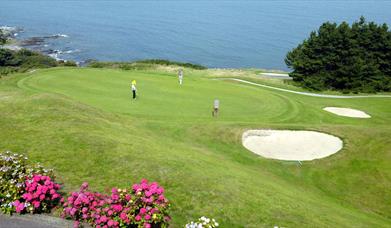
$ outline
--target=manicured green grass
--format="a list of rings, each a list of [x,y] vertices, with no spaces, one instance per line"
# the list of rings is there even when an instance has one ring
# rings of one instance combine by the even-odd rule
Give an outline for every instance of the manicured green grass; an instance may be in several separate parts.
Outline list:
[[[102,69],[59,68],[39,71],[29,75],[16,75],[0,80],[0,149],[27,153],[33,160],[42,162],[45,166],[55,168],[59,180],[63,182],[67,191],[76,190],[83,181],[88,181],[93,190],[106,191],[112,186],[123,187],[145,178],[158,182],[166,188],[166,193],[172,204],[173,226],[178,227],[203,215],[216,218],[223,227],[270,227],[276,225],[286,227],[391,227],[391,99],[381,98],[349,99],[334,99],[309,97],[246,85],[238,83],[211,79],[211,71],[185,70],[185,78],[183,87],[178,85],[175,71],[165,71],[157,69],[140,71],[126,71]],[[268,160],[251,153],[241,146],[241,135],[244,130],[254,128],[303,129],[322,131],[341,137],[344,141],[344,150],[325,159],[302,163]],[[336,106],[356,108],[373,115],[371,119],[356,119],[337,116],[321,110],[326,106]],[[221,112],[218,118],[211,118],[212,105],[215,97],[221,100]],[[131,100],[130,81],[136,80],[140,97],[135,101]]]

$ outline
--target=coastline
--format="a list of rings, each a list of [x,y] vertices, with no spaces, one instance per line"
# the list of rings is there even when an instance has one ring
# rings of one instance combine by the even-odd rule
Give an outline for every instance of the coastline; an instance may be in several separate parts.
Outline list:
[[[58,61],[74,61],[79,66],[85,66],[94,61],[117,63],[129,63],[154,59],[152,58],[132,59],[116,61],[118,60],[104,60],[98,59],[94,56],[90,57],[85,57],[84,54],[77,54],[85,51],[72,46],[72,40],[70,36],[66,34],[56,33],[58,34],[46,34],[38,36],[31,36],[27,35],[27,29],[21,28],[16,26],[0,25],[0,31],[6,32],[7,38],[7,42],[2,45],[0,43],[0,48],[8,49],[14,51],[18,51],[22,49],[27,49],[33,51],[35,51],[50,57]],[[216,66],[212,67],[206,67],[210,69],[232,70],[236,71],[245,70],[252,70],[271,73],[287,73],[286,70],[280,69],[266,69],[263,67],[225,67]],[[178,60],[167,59],[163,58],[163,60],[167,60],[175,63]],[[189,62],[185,60],[179,60],[179,62]],[[190,64],[198,65],[193,62]]]
[[[55,49],[51,43],[56,40],[59,42],[65,42],[60,39],[66,39],[70,37],[65,34],[56,34],[41,36],[28,36],[24,37],[19,35],[24,33],[24,29],[17,27],[4,25],[0,25],[0,32],[6,35],[7,41],[5,44],[0,44],[0,48],[8,49],[14,51],[18,51],[24,49],[35,51],[59,61],[67,62],[68,61],[74,61],[77,65],[82,67],[87,65],[92,62],[110,63],[113,64],[117,63],[120,64],[129,64],[142,61],[148,61],[152,59],[148,59],[117,61],[103,61],[95,60],[94,58],[90,59],[85,59],[80,61],[76,61],[71,58],[65,58],[64,55],[68,56],[81,51],[78,49],[72,49],[68,48],[63,50]],[[288,72],[284,70],[278,69],[270,69],[251,67],[247,68],[213,67],[205,67],[209,69],[228,71],[249,71],[247,70],[256,71],[261,73],[280,74],[287,74]],[[175,62],[171,60],[159,59],[164,61]]]
[[[50,48],[50,42],[54,40],[68,38],[69,36],[65,34],[55,34],[43,36],[36,36],[20,38],[19,34],[24,32],[23,28],[8,26],[0,26],[0,32],[2,32],[6,39],[6,43],[0,44],[0,48],[8,49],[14,51],[18,51],[22,49],[27,49],[33,51],[35,51],[53,58],[58,61],[63,61],[65,62],[70,61],[74,61],[71,59],[67,59],[60,56],[63,54],[70,54],[80,50],[61,50]]]

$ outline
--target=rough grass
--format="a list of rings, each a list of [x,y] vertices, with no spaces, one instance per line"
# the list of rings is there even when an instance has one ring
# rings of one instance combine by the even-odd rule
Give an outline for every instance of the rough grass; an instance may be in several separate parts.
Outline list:
[[[0,80],[0,150],[11,150],[28,154],[31,158],[55,169],[58,176],[68,191],[77,189],[84,180],[89,181],[93,190],[106,191],[112,186],[124,187],[143,178],[157,181],[165,187],[172,202],[173,227],[179,227],[188,221],[203,215],[214,217],[225,227],[270,227],[276,225],[286,227],[389,227],[391,223],[391,167],[391,99],[375,98],[344,100],[308,97],[235,83],[213,80],[206,76],[211,70],[203,71],[185,70],[184,86],[179,87],[175,73],[157,70],[127,71],[100,69],[75,69],[62,69],[40,70],[32,74],[16,75]],[[307,129],[327,132],[343,138],[345,146],[341,152],[327,158],[310,162],[286,162],[264,159],[248,151],[241,146],[241,135],[244,130],[253,128]],[[321,109],[326,106],[350,107],[363,110],[371,115],[371,119],[355,119],[336,116]],[[213,98],[219,98],[221,102],[221,115],[216,119],[210,118]],[[130,82],[136,78],[140,97],[136,102],[130,99]]]

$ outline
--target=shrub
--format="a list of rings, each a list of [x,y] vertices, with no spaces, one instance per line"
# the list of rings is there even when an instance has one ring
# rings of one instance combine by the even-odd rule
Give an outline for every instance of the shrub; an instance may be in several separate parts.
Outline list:
[[[147,59],[145,60],[141,60],[134,62],[137,63],[145,63],[161,65],[174,65],[179,66],[196,69],[200,70],[207,69],[207,67],[198,64],[186,63],[180,62],[167,60],[163,59]]]
[[[0,45],[2,45],[6,43],[7,41],[7,37],[0,28]]]
[[[219,224],[214,220],[216,219],[211,219],[204,216],[203,216],[199,218],[197,222],[193,222],[193,221],[185,225],[185,228],[214,228],[219,226]]]
[[[69,61],[65,61],[63,64],[64,66],[73,67],[77,67],[78,66],[76,62],[71,60],[67,60]]]
[[[97,68],[110,67],[110,65],[109,64],[105,62],[101,62],[94,60],[90,61],[87,65],[89,66],[87,67]]]
[[[163,65],[167,66],[171,65],[185,67],[200,70],[207,69],[207,67],[201,65],[189,63],[185,63],[166,60],[158,59],[148,59],[146,60],[142,60],[131,62],[108,62],[90,61],[88,64],[89,67],[98,68],[118,68],[124,70],[141,70],[151,68],[151,65]]]
[[[75,221],[75,227],[79,227],[82,222],[86,222],[94,227],[156,227],[167,227],[170,220],[168,213],[169,204],[163,193],[164,189],[155,182],[149,184],[147,180],[142,180],[140,184],[133,185],[131,189],[119,189],[113,188],[111,195],[89,192],[87,182],[80,187],[80,191],[71,193],[64,205],[62,217],[71,219]]]
[[[362,16],[359,21],[350,25],[345,22],[339,24],[327,22],[320,26],[318,30],[311,33],[309,37],[287,54],[285,61],[288,67],[292,68],[293,72],[290,75],[294,80],[305,87],[318,90],[333,89],[331,90],[366,92],[387,91],[391,91],[391,32],[386,24],[378,25],[373,22],[366,22]]]
[[[26,49],[22,49],[18,51],[9,50],[0,48],[0,75],[6,75],[10,73],[17,72],[22,72],[32,68],[46,68],[55,67],[60,64],[54,59],[48,56],[32,51]]]
[[[60,188],[60,185],[52,181],[49,176],[37,175],[33,175],[33,177],[29,178],[25,181],[25,192],[22,196],[22,200],[16,200],[13,204],[17,213],[21,213],[26,212],[33,213],[50,212],[52,208],[56,207],[59,203],[63,200],[61,196],[58,192]]]
[[[47,170],[38,164],[32,165],[27,165],[28,158],[20,154],[14,153],[8,151],[4,153],[0,153],[0,210],[1,212],[10,214],[16,211],[16,208],[13,203],[17,201],[22,199],[22,195],[25,193],[26,185],[26,180],[33,177],[34,174],[39,174],[53,177],[52,170]]]

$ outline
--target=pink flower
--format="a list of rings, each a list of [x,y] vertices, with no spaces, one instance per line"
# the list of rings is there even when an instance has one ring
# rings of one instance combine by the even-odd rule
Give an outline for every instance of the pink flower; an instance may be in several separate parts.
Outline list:
[[[136,221],[139,221],[143,218],[139,215],[137,215],[135,218]]]
[[[70,213],[73,217],[74,216],[77,210],[76,208],[71,208]]]
[[[48,190],[48,187],[46,186],[42,186],[42,193],[45,193],[46,194]]]
[[[144,208],[141,208],[140,211],[141,216],[142,215],[146,213],[148,211]]]
[[[144,228],[150,228],[151,226],[152,225],[148,223],[144,223]]]
[[[137,185],[139,184],[134,184],[132,187],[133,191],[135,191],[136,193],[137,189],[141,188]]]
[[[32,194],[28,193],[24,193],[26,194],[23,194],[22,198],[23,196],[23,200],[24,199],[27,201],[31,201],[32,199]]]
[[[142,202],[148,203],[152,203],[153,202],[153,198],[152,197],[150,198],[145,198],[141,199],[144,201]]]
[[[114,221],[113,220],[109,220],[107,224],[110,228],[111,227],[114,225]]]
[[[39,208],[40,206],[40,202],[38,201],[33,201],[32,203],[34,207],[35,208]]]
[[[45,195],[43,194],[42,193],[39,197],[39,198],[42,202],[45,198]]]
[[[84,207],[82,209],[82,213],[84,213],[84,214],[88,212],[88,208]]]
[[[40,176],[37,175],[33,177],[33,181],[35,182],[39,182],[41,180]]]
[[[151,218],[152,217],[148,214],[147,214],[143,217],[147,220],[150,220]]]
[[[79,198],[77,198],[74,202],[75,207],[76,206],[80,206],[81,204],[81,202]]]
[[[118,212],[122,211],[123,207],[119,204],[116,204],[112,206],[113,210],[117,212]]]
[[[132,200],[131,199],[131,195],[127,194],[126,193],[125,199],[128,201]]]
[[[106,223],[108,219],[106,216],[103,216],[100,218],[101,222]]]
[[[17,213],[21,213],[24,209],[24,203],[20,203],[20,202],[21,201],[17,200],[12,204],[15,206],[16,210]]]
[[[145,194],[146,197],[150,197],[152,194],[152,192],[148,191],[146,191]]]
[[[51,198],[52,200],[57,199],[61,197],[59,194],[55,193],[56,194],[53,194]]]
[[[65,208],[65,210],[64,210],[66,214],[70,214],[71,208]]]
[[[120,219],[124,221],[127,220],[128,217],[126,213],[122,212],[120,215]]]
[[[118,194],[118,189],[116,188],[112,188],[112,194]]]
[[[156,193],[160,195],[161,194],[165,191],[164,190],[163,188],[157,188]]]
[[[148,184],[144,183],[141,183],[141,187],[143,190],[147,190],[149,187],[148,188]]]
[[[112,193],[111,198],[115,201],[119,200],[119,196],[117,194],[113,194]]]

